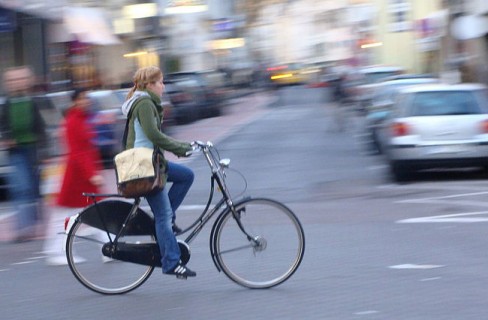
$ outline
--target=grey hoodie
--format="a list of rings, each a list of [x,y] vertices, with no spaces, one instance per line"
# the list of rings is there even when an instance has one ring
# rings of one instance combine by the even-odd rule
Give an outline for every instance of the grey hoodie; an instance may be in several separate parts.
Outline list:
[[[135,91],[132,97],[124,102],[121,108],[123,114],[127,117],[132,106],[135,101],[139,98],[145,96],[150,97],[150,96],[147,92],[143,91]]]

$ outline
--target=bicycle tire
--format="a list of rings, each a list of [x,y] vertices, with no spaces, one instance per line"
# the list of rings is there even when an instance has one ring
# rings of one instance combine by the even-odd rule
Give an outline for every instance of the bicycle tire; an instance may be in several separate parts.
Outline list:
[[[113,240],[117,231],[113,229],[120,224],[121,219],[115,222],[109,221],[109,233],[99,226],[93,223],[95,210],[93,206],[80,213],[67,235],[66,246],[66,254],[69,267],[77,280],[87,288],[100,294],[111,295],[123,294],[131,291],[142,285],[151,275],[156,266],[139,264],[112,259],[103,255],[102,250],[103,245],[110,242],[109,237]],[[119,243],[131,244],[155,243],[155,234],[140,231],[139,234],[132,234],[119,238]],[[104,212],[103,202],[97,205],[105,217],[112,216],[127,216],[131,205],[120,201],[107,202],[107,206],[116,204],[119,210],[115,212]]]
[[[238,284],[248,288],[257,289],[271,288],[284,282],[294,274],[303,259],[305,248],[305,238],[302,226],[295,214],[288,207],[277,201],[264,198],[246,199],[235,205],[240,221],[247,233],[257,240],[260,245],[253,245],[239,227],[230,208],[225,211],[216,221],[211,235],[212,251],[213,257],[219,269],[229,278]]]

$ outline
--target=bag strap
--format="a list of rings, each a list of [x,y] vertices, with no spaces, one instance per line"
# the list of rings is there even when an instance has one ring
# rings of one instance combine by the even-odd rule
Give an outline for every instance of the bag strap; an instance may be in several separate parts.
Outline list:
[[[127,139],[128,134],[128,130],[130,121],[130,119],[137,104],[138,103],[142,100],[150,97],[143,96],[138,98],[133,102],[133,103],[128,113],[126,123],[123,137],[122,142],[122,146],[125,151]]]
[[[133,111],[136,107],[137,103],[138,103],[142,100],[147,98],[150,99],[150,98],[146,96],[142,96],[142,97],[137,98],[132,105],[128,113],[126,123],[123,137],[122,142],[122,146],[125,151],[128,134],[128,130],[131,116],[132,116]],[[154,151],[158,153],[160,152],[158,147],[154,145]],[[161,123],[160,126],[160,130],[161,132],[162,125]]]

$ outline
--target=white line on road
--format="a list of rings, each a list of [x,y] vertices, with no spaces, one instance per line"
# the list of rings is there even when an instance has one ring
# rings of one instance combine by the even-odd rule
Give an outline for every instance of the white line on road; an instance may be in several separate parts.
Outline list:
[[[13,265],[17,265],[30,264],[35,262],[37,261],[32,260],[28,261],[24,261],[10,264]]]
[[[181,205],[178,209],[178,211],[184,211],[199,210],[203,211],[203,208],[204,210],[206,206],[204,205]],[[141,209],[148,211],[150,211],[151,210],[149,206],[141,206]]]
[[[425,278],[420,280],[421,282],[432,281],[441,279],[441,277],[432,277],[430,278]]]
[[[1,272],[9,271],[9,269],[0,269],[0,273]]]
[[[356,315],[368,315],[380,313],[378,311],[374,310],[368,310],[366,311],[362,311],[354,313]]]
[[[488,191],[484,191],[486,192],[482,192],[468,193],[451,195],[447,196],[435,197],[424,198],[412,199],[406,200],[396,201],[396,203],[421,203],[433,201],[437,201],[441,199],[449,199],[463,197],[482,195],[488,194]]]
[[[8,212],[10,213],[1,214],[0,217],[0,221],[1,221],[10,217],[14,215],[16,213],[14,212]]]
[[[373,171],[378,170],[382,170],[387,166],[385,165],[376,165],[374,166],[369,166],[368,165],[367,170]]]
[[[179,207],[178,210],[201,210],[205,209],[206,206],[204,205],[183,205]]]
[[[477,217],[470,217],[468,216],[484,215],[488,215],[488,211],[482,211],[480,212],[470,212],[454,214],[433,216],[414,218],[404,219],[395,222],[398,223],[445,223],[450,222],[463,223],[486,222],[488,222],[488,217],[481,218]]]
[[[444,265],[428,265],[410,264],[400,264],[402,265],[397,265],[389,266],[389,268],[394,269],[431,269],[445,267]]]

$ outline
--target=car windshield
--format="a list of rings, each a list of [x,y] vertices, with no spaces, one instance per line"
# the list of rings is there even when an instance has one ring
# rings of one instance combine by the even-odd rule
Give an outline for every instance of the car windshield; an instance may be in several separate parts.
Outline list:
[[[401,89],[405,87],[423,84],[431,83],[435,83],[438,81],[435,79],[431,79],[425,78],[427,79],[412,79],[409,81],[403,81],[396,83],[387,84],[383,87],[378,88],[378,91],[376,100],[383,101],[393,101],[395,96]]]
[[[174,74],[169,76],[169,80],[174,83],[182,84],[184,86],[197,86],[204,85],[204,79],[199,74],[195,74],[189,73],[191,74]]]
[[[391,76],[398,74],[398,71],[385,71],[379,72],[365,72],[364,75],[365,77],[364,82],[367,83],[374,83],[379,82],[384,79]]]
[[[109,110],[120,107],[120,101],[115,95],[110,93],[111,92],[91,92],[89,95],[93,104],[94,111],[95,110],[99,110],[97,111],[105,110]]]
[[[475,93],[470,91],[437,91],[435,92],[423,92],[417,93],[413,99],[410,113],[413,116],[427,116],[450,115],[455,115],[478,114],[483,113]]]

